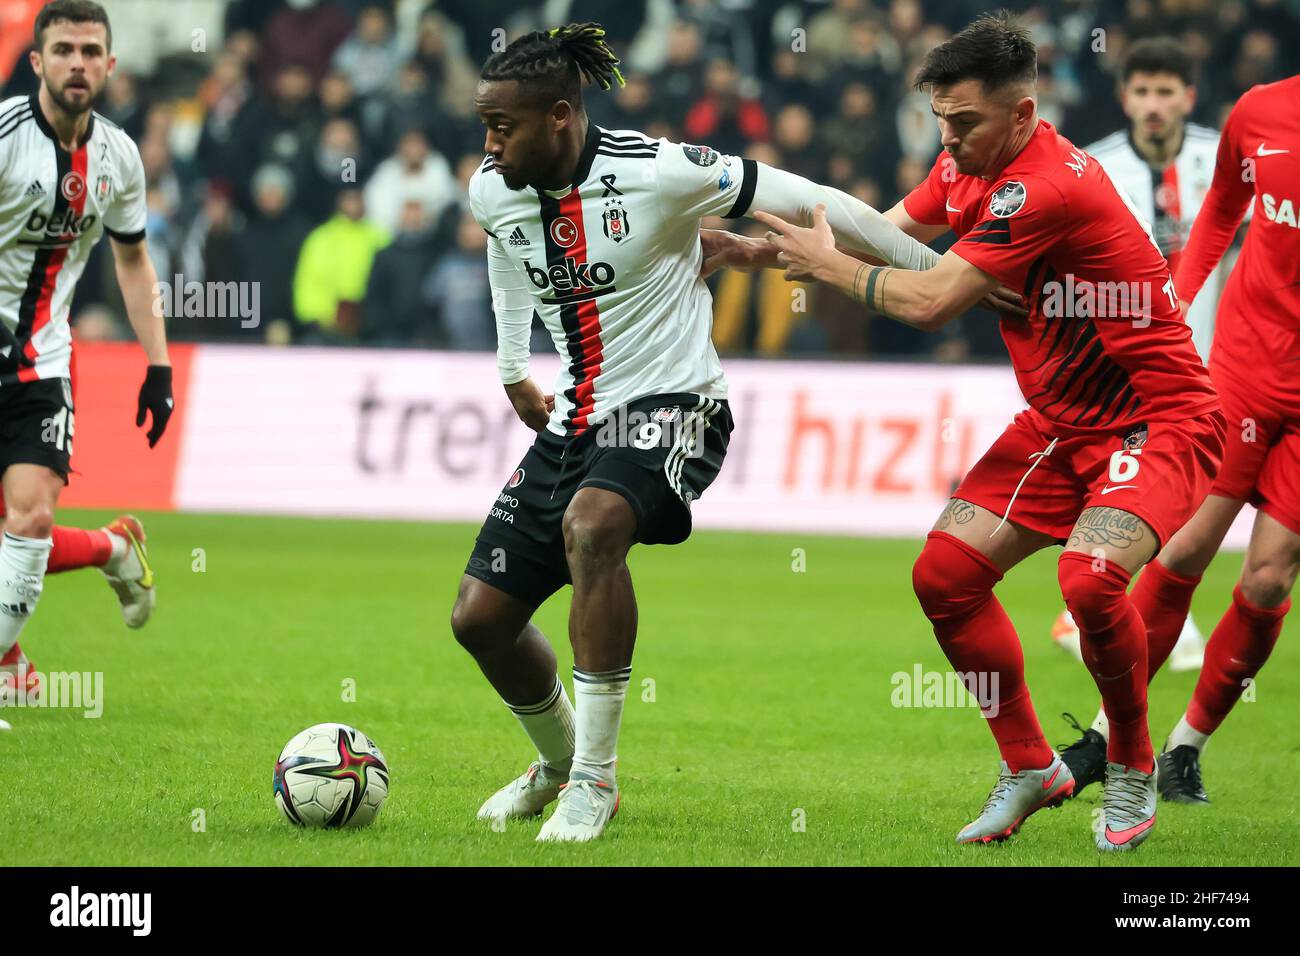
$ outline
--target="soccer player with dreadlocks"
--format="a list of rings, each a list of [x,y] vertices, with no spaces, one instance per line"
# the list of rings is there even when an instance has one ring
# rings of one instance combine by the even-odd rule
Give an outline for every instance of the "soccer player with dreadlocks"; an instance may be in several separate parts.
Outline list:
[[[753,206],[805,221],[819,203],[841,244],[909,269],[927,268],[938,257],[854,198],[753,161],[627,131],[606,131],[587,121],[581,82],[607,89],[623,80],[599,25],[588,22],[523,36],[486,62],[476,96],[488,156],[468,186],[473,214],[489,236],[488,261],[498,333],[498,367],[509,401],[538,437],[493,504],[466,568],[452,615],[452,629],[522,725],[539,754],[527,771],[488,799],[478,816],[491,821],[534,816],[558,798],[558,808],[543,826],[538,840],[585,841],[599,836],[619,806],[615,752],[636,634],[637,608],[626,558],[634,543],[681,543],[691,532],[690,506],[719,474],[732,426],[726,382],[710,338],[712,298],[702,279],[701,216],[743,217]],[[567,583],[574,587],[568,629],[574,653],[575,708],[560,681],[554,651],[531,619],[536,608]],[[527,343],[534,313],[550,332],[563,364],[553,395],[546,395],[529,376]]]

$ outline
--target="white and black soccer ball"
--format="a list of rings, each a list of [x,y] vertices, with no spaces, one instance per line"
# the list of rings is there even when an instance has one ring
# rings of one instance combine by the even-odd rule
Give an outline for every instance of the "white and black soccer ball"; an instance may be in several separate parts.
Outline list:
[[[322,723],[308,728],[291,739],[280,754],[274,772],[274,799],[279,809],[290,822],[298,826],[320,828],[361,827],[373,822],[385,801],[389,787],[389,771],[385,757],[369,737],[355,728],[340,723]]]

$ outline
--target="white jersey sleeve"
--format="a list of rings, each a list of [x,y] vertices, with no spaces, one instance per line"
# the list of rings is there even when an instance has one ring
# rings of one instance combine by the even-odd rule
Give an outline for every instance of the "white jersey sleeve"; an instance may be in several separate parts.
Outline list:
[[[470,212],[487,234],[487,258],[489,282],[497,335],[497,356],[500,378],[504,385],[515,384],[529,377],[530,338],[534,306],[527,280],[507,254],[489,221],[481,199],[480,189],[483,172],[481,168],[473,176],[469,185]]]
[[[122,182],[104,216],[104,226],[110,237],[119,241],[138,242],[144,238],[148,212],[145,191],[145,175],[139,151],[135,144],[122,137],[131,146],[123,157]]]
[[[797,175],[758,163],[754,175],[755,187],[751,204],[753,210],[768,212],[794,224],[809,225],[816,205],[825,205],[827,222],[839,244],[877,256],[894,267],[916,271],[932,268],[940,259],[939,254],[905,233],[874,208],[836,188],[823,186]]]
[[[654,169],[660,198],[664,211],[685,218],[701,218],[711,216],[735,218],[745,214],[753,194],[755,163],[736,156],[724,155],[709,147],[675,143],[660,138]]]
[[[838,189],[822,186],[805,178],[748,159],[720,154],[711,148],[661,140],[656,161],[660,195],[666,209],[685,217],[721,216],[728,219],[749,216],[756,210],[771,213],[798,224],[810,225],[814,208],[820,203],[826,205],[828,223],[841,245],[876,255],[898,268],[921,270],[933,267],[941,257],[935,252],[901,231],[877,210]]]

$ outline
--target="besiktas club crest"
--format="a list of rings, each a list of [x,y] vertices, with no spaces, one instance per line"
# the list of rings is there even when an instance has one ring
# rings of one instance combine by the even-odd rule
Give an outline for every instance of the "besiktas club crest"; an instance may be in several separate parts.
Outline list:
[[[990,213],[994,216],[1000,218],[1009,218],[1022,208],[1026,199],[1026,190],[1023,184],[1017,181],[1012,181],[1004,184],[993,193],[990,199]]]
[[[603,227],[604,235],[612,241],[618,243],[629,236],[629,224],[626,211],[620,200],[610,200],[605,203],[605,209],[603,215]]]

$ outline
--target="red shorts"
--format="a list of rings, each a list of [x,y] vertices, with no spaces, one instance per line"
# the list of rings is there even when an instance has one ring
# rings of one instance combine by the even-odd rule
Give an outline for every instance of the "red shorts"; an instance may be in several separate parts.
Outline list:
[[[1113,507],[1136,515],[1152,528],[1162,545],[1193,515],[1208,493],[1223,456],[1226,418],[1218,411],[1182,422],[1159,422],[1115,432],[1069,433],[1031,409],[1020,413],[960,483],[953,496],[1007,517],[1009,521],[1066,541],[1083,510],[1092,507]]]
[[[1228,421],[1228,440],[1219,474],[1209,494],[1246,501],[1300,535],[1300,412],[1286,414],[1217,365],[1212,375]]]

